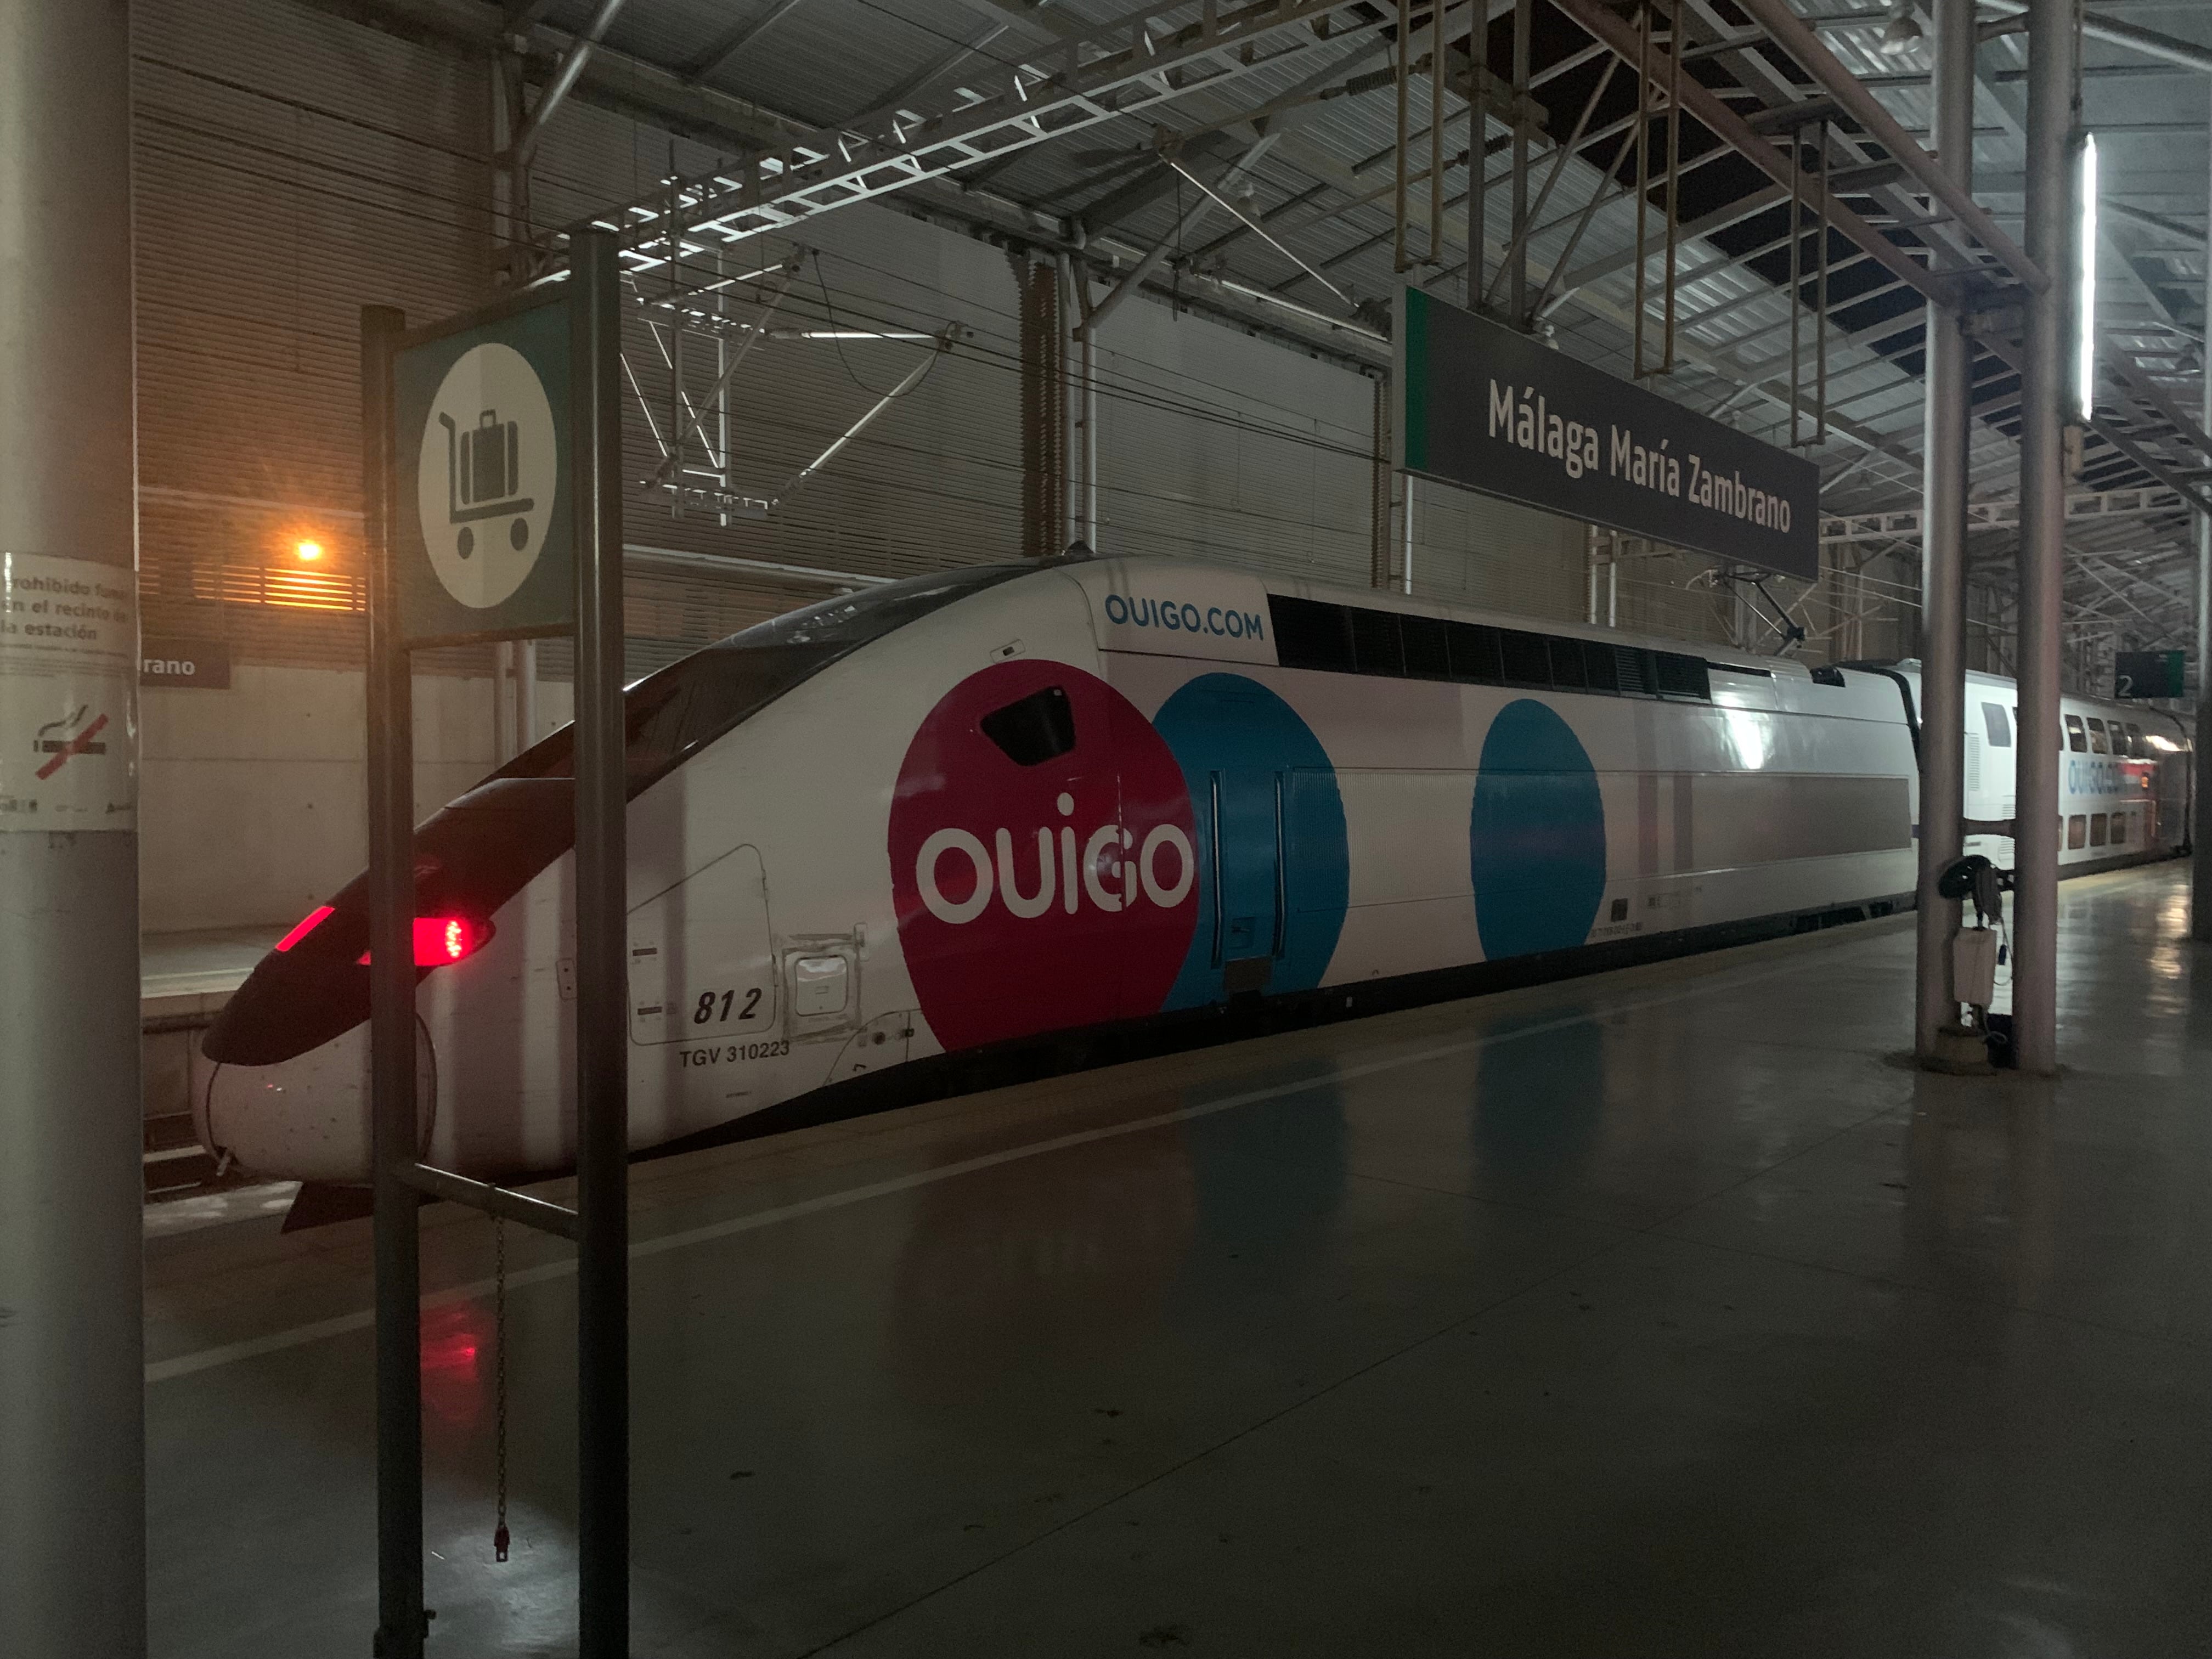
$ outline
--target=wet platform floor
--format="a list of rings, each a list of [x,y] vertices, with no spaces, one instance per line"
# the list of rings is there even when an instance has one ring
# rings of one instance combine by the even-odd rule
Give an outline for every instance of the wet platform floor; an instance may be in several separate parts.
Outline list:
[[[1126,1066],[638,1167],[635,1173],[635,1653],[656,1656],[1559,1655],[2169,1655],[2204,1651],[2212,1626],[2212,948],[2187,945],[2185,866],[2070,881],[2063,889],[2063,1077],[1929,1078],[1893,1063],[1910,1023],[1910,919]],[[356,1223],[281,1238],[259,1221],[149,1244],[148,1393],[155,1652],[167,1656],[367,1654],[374,1594],[367,1227]],[[425,1367],[432,1653],[475,1656],[573,1653],[573,1289],[565,1247],[509,1231],[509,1563],[493,1563],[495,1358],[489,1224],[441,1206],[425,1212]]]

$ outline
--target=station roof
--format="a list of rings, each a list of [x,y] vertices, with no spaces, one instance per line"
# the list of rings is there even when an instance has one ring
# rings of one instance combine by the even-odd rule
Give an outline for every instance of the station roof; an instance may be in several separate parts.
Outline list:
[[[603,49],[677,85],[730,95],[788,138],[942,129],[1012,80],[1042,87],[1111,24],[1115,39],[1170,44],[1196,25],[1292,10],[1319,13],[1218,73],[1161,77],[1162,94],[1125,113],[1097,114],[913,188],[1019,230],[1083,240],[1126,268],[1164,245],[1156,280],[1233,315],[1380,356],[1372,331],[1398,280],[1394,213],[1400,118],[1393,70],[1401,15],[1408,19],[1407,255],[1425,260],[1430,212],[1430,5],[1176,0],[511,0],[509,24],[556,45],[604,23]],[[1925,302],[1895,252],[1917,266],[1977,270],[2001,305],[2010,276],[1759,21],[1751,0],[1658,0],[1650,9],[1661,58],[1676,15],[1686,39],[1674,362],[1663,393],[1771,441],[1789,442],[1792,329],[1788,191],[1698,116],[1709,94],[1767,143],[1797,138],[1809,172],[1823,142],[1838,200],[1874,235],[1829,235],[1826,434],[1805,450],[1821,465],[1831,539],[1869,553],[1917,544]],[[2084,41],[2083,117],[2101,158],[2096,428],[2078,488],[2085,507],[2069,534],[2069,617],[2105,620],[2142,645],[2177,642],[2188,634],[2193,492],[2212,489],[2202,437],[2212,9],[2190,0],[2105,0]],[[1598,0],[1537,0],[1530,14],[1528,193],[1530,302],[1561,350],[1627,376],[1638,302],[1634,69],[1594,35],[1632,38],[1637,8]],[[1444,220],[1436,261],[1406,278],[1464,294],[1468,114],[1477,58],[1486,61],[1485,230],[1492,299],[1510,230],[1514,0],[1445,1]],[[1780,0],[1917,144],[1926,145],[1934,28],[1924,3]],[[1992,0],[1977,63],[1975,193],[2005,235],[2021,236],[2027,46],[2016,0]],[[1971,580],[2009,592],[2019,380],[2006,349],[1978,347],[1973,378],[1972,491],[1988,529],[1971,538]],[[1665,122],[1653,123],[1645,216],[1644,364],[1662,353]],[[1817,238],[1800,246],[1802,399],[1812,398]]]

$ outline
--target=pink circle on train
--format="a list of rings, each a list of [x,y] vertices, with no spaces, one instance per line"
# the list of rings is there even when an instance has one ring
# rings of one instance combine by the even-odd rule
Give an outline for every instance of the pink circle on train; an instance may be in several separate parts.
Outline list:
[[[1190,945],[1198,912],[1197,841],[1184,775],[1164,741],[1121,693],[1087,672],[1051,661],[1018,660],[994,665],[961,682],[927,714],[908,749],[890,808],[888,842],[899,936],[922,1012],[945,1048],[955,1049],[1151,1013],[1159,1010]]]

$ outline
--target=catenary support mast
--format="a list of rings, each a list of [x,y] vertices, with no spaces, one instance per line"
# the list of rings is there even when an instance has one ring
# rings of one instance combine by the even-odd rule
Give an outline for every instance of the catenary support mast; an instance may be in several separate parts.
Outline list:
[[[0,638],[0,1654],[124,1658],[145,1652],[137,853],[135,818],[137,641],[127,11],[120,0],[0,0],[0,591],[11,603]]]
[[[2200,514],[2196,517],[2196,635],[2197,679],[2194,752],[2191,757],[2195,792],[2190,830],[2193,846],[2191,933],[2197,940],[2212,941],[2212,695],[2208,695],[2208,685],[2212,685],[2212,519]],[[2212,432],[2212,362],[2203,367],[2203,421],[2205,431]],[[2209,219],[2205,291],[2208,316],[2212,316],[2212,219]]]
[[[1949,953],[1959,923],[1959,903],[1939,896],[1936,879],[1963,851],[1964,569],[1971,348],[1956,313],[1930,301],[1924,308],[1928,348],[1923,478],[1921,747],[1914,1046],[1923,1063],[1938,1059],[1941,1031],[1957,1019]],[[1936,0],[1933,141],[1939,164],[1962,188],[1972,190],[1976,32],[1973,0]]]
[[[2052,279],[2027,299],[2021,406],[2018,648],[2020,725],[2016,759],[2014,1020],[2018,1062],[2022,1071],[2047,1075],[2057,1065],[2057,875],[2059,836],[2061,607],[2063,604],[2065,472],[2062,428],[2072,392],[2069,341],[2077,285],[2078,206],[2075,185],[2080,57],[2077,9],[2071,0],[2033,0],[2029,13],[2026,158],[2027,236],[2029,258]]]

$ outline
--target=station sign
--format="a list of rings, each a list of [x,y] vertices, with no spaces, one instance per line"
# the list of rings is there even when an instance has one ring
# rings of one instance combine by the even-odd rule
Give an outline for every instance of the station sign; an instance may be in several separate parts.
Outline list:
[[[140,685],[146,687],[227,690],[231,686],[232,663],[228,642],[216,640],[147,635],[140,641]]]
[[[1394,463],[1401,471],[1729,561],[1809,580],[1819,578],[1819,471],[1812,463],[1555,350],[1536,339],[1409,287],[1400,289],[1393,343],[1400,414],[1393,432]]]
[[[2185,655],[2182,650],[2116,652],[2114,661],[2114,697],[2124,699],[2178,698],[2183,696]]]
[[[574,465],[571,357],[573,283],[565,283],[403,336],[393,356],[393,501],[390,536],[401,635],[409,647],[567,633],[575,623],[575,580],[570,503]]]

